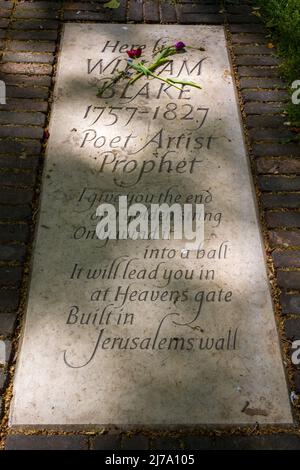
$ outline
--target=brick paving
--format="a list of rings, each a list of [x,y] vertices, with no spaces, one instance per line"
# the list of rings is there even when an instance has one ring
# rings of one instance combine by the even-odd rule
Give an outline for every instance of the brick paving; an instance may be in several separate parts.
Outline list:
[[[183,0],[173,4],[163,0],[121,0],[120,9],[107,11],[102,5],[105,1],[34,1],[0,0],[0,77],[7,85],[7,105],[0,105],[0,338],[4,359],[0,366],[0,398],[8,395],[6,388],[11,378],[24,306],[36,213],[39,196],[39,186],[43,163],[43,149],[47,135],[44,131],[51,108],[51,94],[61,28],[64,22],[105,22],[207,24],[225,24],[240,95],[250,159],[265,237],[266,250],[272,281],[280,332],[286,354],[285,361],[289,367],[290,390],[300,394],[300,367],[292,366],[289,361],[291,340],[300,339],[300,150],[300,146],[286,141],[294,136],[287,123],[288,119],[283,112],[288,100],[287,85],[280,76],[279,60],[261,21],[253,12],[252,0],[235,0],[223,8],[218,0]],[[37,430],[34,435],[8,433],[5,443],[7,449],[166,449],[300,449],[299,424],[299,409],[295,409],[295,427],[282,431],[251,429],[229,435],[231,431],[206,435],[185,434],[150,437],[142,433],[129,436],[124,433],[87,435],[83,432],[40,435]],[[2,428],[7,435],[6,417],[2,405]]]

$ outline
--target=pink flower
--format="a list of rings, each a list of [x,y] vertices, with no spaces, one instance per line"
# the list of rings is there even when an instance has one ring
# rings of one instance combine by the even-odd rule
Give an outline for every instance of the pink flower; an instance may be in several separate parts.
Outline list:
[[[136,48],[138,49],[133,49],[126,51],[129,57],[133,59],[135,58],[139,58],[140,57],[142,53],[142,49],[140,48]]]
[[[184,49],[185,45],[182,41],[180,41],[174,44],[176,45],[174,46],[177,51],[179,51],[183,49]]]

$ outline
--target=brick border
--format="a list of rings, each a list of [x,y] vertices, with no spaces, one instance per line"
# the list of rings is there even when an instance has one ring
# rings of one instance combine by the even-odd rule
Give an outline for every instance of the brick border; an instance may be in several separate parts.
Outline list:
[[[283,112],[288,97],[286,83],[280,78],[279,63],[264,27],[252,9],[254,1],[241,0],[221,11],[218,0],[204,0],[200,3],[184,0],[174,5],[165,0],[122,0],[119,10],[107,11],[101,5],[105,0],[95,2],[0,0],[0,77],[7,85],[8,104],[0,107],[0,342],[6,349],[5,365],[0,365],[0,399],[2,394],[2,421],[3,439],[7,432],[7,414],[10,398],[15,360],[27,291],[28,273],[43,163],[43,153],[47,138],[46,128],[49,116],[58,45],[62,23],[69,21],[200,24],[225,24],[240,97],[253,175],[255,181],[269,267],[278,323],[284,347],[290,389],[300,394],[300,367],[292,367],[290,360],[290,343],[295,338],[300,339],[300,162],[300,146],[282,141],[294,136],[286,124],[287,118]],[[86,449],[140,449],[145,448],[162,449],[273,448],[300,449],[300,406],[294,408],[296,426],[280,432],[267,427],[263,430],[256,428],[215,431],[185,434],[159,433],[150,438],[142,432],[133,435],[120,432],[89,437],[84,433],[36,432],[32,435],[8,433],[6,449],[37,448]],[[261,435],[247,436],[248,432]]]

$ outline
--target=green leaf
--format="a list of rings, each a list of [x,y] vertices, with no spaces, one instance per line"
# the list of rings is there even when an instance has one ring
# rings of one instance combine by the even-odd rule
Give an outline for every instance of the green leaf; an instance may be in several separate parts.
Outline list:
[[[117,9],[120,5],[120,4],[119,0],[110,0],[110,1],[104,4],[103,5],[104,8]]]
[[[149,76],[150,70],[146,67],[140,63],[136,64],[132,62],[133,63],[128,63],[129,66],[133,68],[139,72],[143,74],[147,77]]]
[[[177,52],[175,48],[171,46],[170,47],[164,48],[160,53],[157,60],[160,61],[160,60],[165,58],[171,55],[173,55]]]

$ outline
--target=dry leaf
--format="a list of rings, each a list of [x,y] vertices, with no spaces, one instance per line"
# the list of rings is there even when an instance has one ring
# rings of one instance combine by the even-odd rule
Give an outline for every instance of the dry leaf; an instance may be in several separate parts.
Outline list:
[[[46,128],[44,131],[44,135],[43,136],[44,140],[47,140],[49,138],[50,134],[48,129]]]
[[[112,9],[116,9],[120,6],[120,2],[117,0],[110,0],[110,1],[104,4],[103,7]]]

